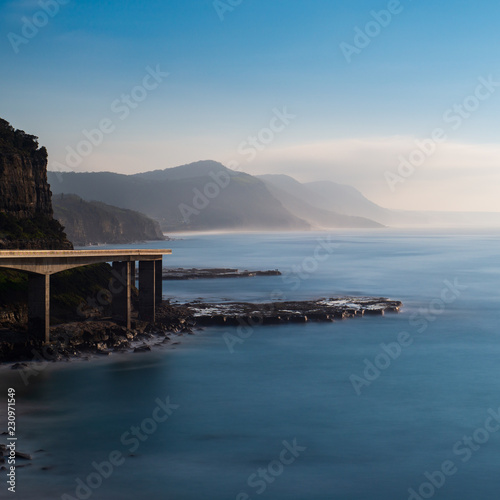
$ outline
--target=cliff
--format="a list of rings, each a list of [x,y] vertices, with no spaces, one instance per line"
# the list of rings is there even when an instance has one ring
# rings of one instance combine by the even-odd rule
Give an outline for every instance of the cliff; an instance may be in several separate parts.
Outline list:
[[[47,181],[47,152],[45,148],[39,148],[37,138],[15,129],[4,120],[0,119],[0,249],[72,249],[74,245],[67,239],[64,229],[58,221],[54,219],[50,187]],[[106,263],[56,274],[52,279],[52,307],[53,321],[69,318],[78,318],[78,307],[107,287],[112,276],[110,268]],[[0,268],[0,328],[26,329],[27,314],[28,274]],[[0,352],[3,343],[0,339]]]
[[[62,194],[53,197],[54,217],[63,225],[68,236],[75,245],[82,246],[94,244],[123,244],[141,241],[166,240],[160,228],[159,223],[138,212],[119,208],[99,202],[88,202],[75,195]]]
[[[15,130],[7,121],[0,119],[0,249],[72,249],[72,244],[67,239],[62,226],[53,219],[53,213],[50,187],[47,181],[47,151],[44,147],[40,148],[36,137],[19,130]]]

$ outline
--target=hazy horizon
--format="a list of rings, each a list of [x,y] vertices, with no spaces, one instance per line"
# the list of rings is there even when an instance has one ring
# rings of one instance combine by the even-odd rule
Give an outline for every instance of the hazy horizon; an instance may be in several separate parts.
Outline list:
[[[216,2],[204,0],[188,5],[171,1],[117,3],[56,1],[50,4],[33,0],[0,2],[1,26],[4,37],[0,54],[8,70],[1,77],[4,98],[1,116],[15,127],[37,136],[48,150],[50,170],[109,171],[128,174],[172,167],[209,158],[253,175],[288,174],[302,182],[328,180],[353,186],[374,202],[389,209],[476,212],[500,212],[497,122],[499,111],[496,20],[500,5],[487,1],[488,16],[474,6],[445,1],[431,7],[408,1],[308,2],[290,1],[283,5],[266,2]],[[74,162],[74,150],[82,153]]]

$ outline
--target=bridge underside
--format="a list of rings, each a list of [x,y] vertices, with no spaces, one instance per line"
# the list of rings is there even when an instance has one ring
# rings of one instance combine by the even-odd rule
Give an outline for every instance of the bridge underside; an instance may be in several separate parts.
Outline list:
[[[136,262],[139,262],[139,317],[154,324],[157,306],[162,302],[162,259],[164,254],[170,254],[171,250],[126,250],[110,251],[94,250],[92,251],[0,251],[0,268],[5,268],[29,272],[28,312],[30,333],[46,342],[50,342],[50,276],[59,272],[98,263],[112,262],[113,277],[110,281],[109,290],[112,296],[112,312],[114,320],[130,329],[132,312],[131,290],[136,280]]]

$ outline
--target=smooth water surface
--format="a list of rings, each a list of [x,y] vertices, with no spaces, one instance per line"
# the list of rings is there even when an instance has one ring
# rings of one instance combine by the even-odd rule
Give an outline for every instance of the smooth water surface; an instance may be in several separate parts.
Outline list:
[[[410,498],[409,488],[442,500],[489,500],[497,498],[500,485],[500,432],[488,417],[500,408],[499,260],[500,233],[385,231],[332,233],[188,235],[176,241],[144,244],[156,248],[172,247],[174,254],[165,258],[165,265],[176,267],[228,267],[283,270],[283,277],[164,282],[164,296],[176,300],[268,300],[278,294],[287,299],[307,299],[347,294],[382,296],[403,300],[405,307],[401,314],[331,323],[248,328],[212,328],[181,338],[179,347],[147,354],[113,355],[111,359],[48,366],[25,385],[17,372],[2,370],[1,393],[11,386],[17,389],[19,449],[31,451],[43,449],[31,467],[18,470],[18,499],[85,498],[86,489],[76,490],[78,478],[85,483],[95,463],[106,461],[114,450],[126,458],[98,488],[89,490],[91,499],[214,500],[259,498],[277,500],[386,500]],[[165,422],[157,424],[151,419],[158,400],[167,401],[177,406]],[[279,463],[285,446],[295,441],[300,450],[291,464]],[[448,459],[454,463],[453,473],[434,475],[435,486],[423,475],[440,469]],[[130,440],[133,425],[152,432],[142,441]],[[407,344],[398,351],[393,345],[402,331]],[[395,360],[385,356],[383,346],[391,343]],[[363,373],[375,361],[385,369]],[[355,388],[353,383],[368,375],[371,379]],[[469,446],[461,440],[470,435]]]

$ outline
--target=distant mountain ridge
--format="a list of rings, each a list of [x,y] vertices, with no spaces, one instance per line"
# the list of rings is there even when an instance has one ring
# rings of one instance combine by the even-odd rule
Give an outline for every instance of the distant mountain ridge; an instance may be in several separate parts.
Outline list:
[[[172,168],[127,175],[108,173],[59,173],[50,175],[53,193],[74,193],[86,200],[101,201],[118,207],[136,210],[159,221],[164,231],[242,230],[305,230],[322,227],[380,227],[379,223],[360,217],[352,217],[341,214],[323,213],[319,216],[329,223],[318,225],[315,216],[305,220],[300,214],[288,209],[289,201],[276,196],[263,180],[245,173],[230,170],[220,163],[208,160]]]
[[[283,199],[284,204],[296,215],[302,214],[305,219],[309,220],[307,213],[302,212],[300,205],[294,207],[287,204],[283,196],[289,197],[293,195],[295,201],[306,202],[316,210],[332,212],[371,219],[382,225],[393,227],[500,227],[500,213],[468,212],[411,211],[386,209],[369,200],[359,191],[354,187],[329,181],[310,182],[302,184],[291,177],[286,175],[263,175],[259,176],[273,191],[278,199]],[[316,212],[316,221],[320,226],[324,221],[324,213]]]
[[[291,177],[284,175],[263,175],[258,177],[265,182],[272,194],[292,213],[310,223],[313,227],[321,229],[335,228],[353,228],[360,227],[371,228],[384,227],[379,223],[366,216],[360,215],[355,211],[349,212],[342,204],[337,202],[336,193],[323,193],[315,191],[315,186],[310,187],[306,184],[302,184]],[[358,193],[355,189],[351,188],[353,192]]]

